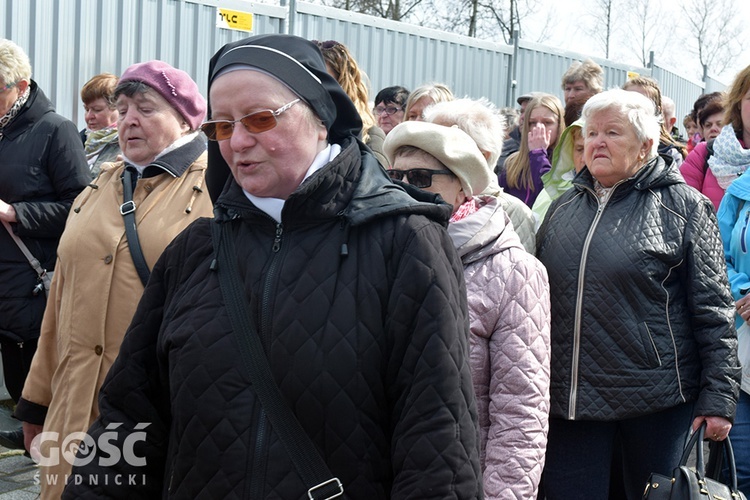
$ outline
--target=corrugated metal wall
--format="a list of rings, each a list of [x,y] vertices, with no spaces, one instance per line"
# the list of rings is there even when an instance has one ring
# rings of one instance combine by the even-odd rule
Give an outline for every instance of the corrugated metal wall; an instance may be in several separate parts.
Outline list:
[[[371,99],[380,88],[397,84],[412,89],[427,81],[447,83],[457,96],[486,97],[499,106],[515,104],[515,97],[531,90],[550,92],[561,97],[560,78],[571,63],[587,56],[523,41],[519,42],[515,74],[513,70],[513,46],[488,42],[350,12],[299,2],[291,18],[286,7],[252,3],[246,0],[0,0],[0,37],[12,39],[26,50],[32,61],[35,79],[56,105],[58,112],[83,127],[83,112],[78,90],[91,76],[104,71],[120,74],[131,63],[153,59],[162,59],[190,73],[205,94],[209,58],[225,43],[243,38],[249,34],[216,27],[217,7],[254,13],[254,34],[285,32],[291,25],[293,33],[311,39],[342,41],[348,46],[371,81]],[[666,94],[676,101],[678,115],[685,115],[704,86],[656,66],[653,73]],[[594,58],[605,70],[605,88],[623,85],[628,70],[649,76],[652,71]],[[710,80],[707,85],[710,91],[723,89],[722,83]]]
[[[692,81],[663,68],[655,67],[653,77],[663,86],[670,90],[666,94],[675,101],[676,116],[677,120],[676,124],[684,136],[686,134],[683,125],[683,117],[691,112],[695,99],[704,92],[702,82]],[[723,90],[723,85],[716,90]]]
[[[448,84],[457,96],[485,97],[498,104],[504,103],[509,64],[513,47],[491,43],[438,31],[311,4],[298,3],[295,34],[306,38],[324,40],[334,39],[345,43],[367,74],[371,82],[371,99],[380,88],[399,84],[411,90],[426,82],[438,82]]]
[[[189,73],[196,80],[205,96],[209,58],[225,43],[245,37],[247,33],[216,28],[216,1],[152,0],[0,0],[0,37],[11,39],[25,49],[32,61],[33,77],[56,106],[58,112],[84,127],[83,110],[79,95],[80,88],[91,76],[103,72],[119,74],[132,63],[155,59],[161,59]],[[248,2],[240,0],[221,0],[221,7],[256,12],[255,27],[258,33],[280,32],[286,9],[276,6],[256,5],[250,10]]]

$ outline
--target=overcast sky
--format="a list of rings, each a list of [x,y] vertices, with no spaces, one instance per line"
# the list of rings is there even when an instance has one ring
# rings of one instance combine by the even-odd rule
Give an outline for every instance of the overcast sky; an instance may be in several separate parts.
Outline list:
[[[550,33],[550,38],[540,43],[553,46],[598,57],[604,57],[604,51],[588,35],[570,36],[570,33],[580,33],[581,29],[576,29],[581,20],[591,15],[592,0],[576,0],[564,2],[557,0],[541,0],[547,8],[555,11],[555,19],[559,19],[559,23]],[[690,74],[686,76],[696,79],[700,78],[701,71],[696,57],[685,50],[683,34],[676,34],[670,43],[664,44],[659,50],[655,50],[655,57],[658,64],[673,70],[682,75],[686,68],[690,68]],[[651,5],[660,6],[665,20],[664,30],[668,32],[671,23],[679,24],[679,16],[683,15],[680,7],[685,0],[652,0]],[[736,72],[750,64],[750,49],[744,49],[731,69],[721,75],[711,75],[726,84],[730,84]],[[626,63],[635,63],[638,59],[628,52],[622,40],[611,48],[610,59]],[[535,40],[538,36],[539,26],[547,15],[540,11],[538,21],[535,19],[525,22],[523,26],[526,36],[522,32],[522,38]],[[731,0],[739,18],[746,20],[750,19],[750,0]],[[750,25],[744,33],[744,39],[737,41],[738,46],[745,48],[750,47]]]

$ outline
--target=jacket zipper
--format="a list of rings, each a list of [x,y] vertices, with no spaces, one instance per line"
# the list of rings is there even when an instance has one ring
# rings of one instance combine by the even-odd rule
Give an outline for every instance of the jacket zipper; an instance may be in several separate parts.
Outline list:
[[[615,184],[607,197],[603,201],[599,201],[597,210],[594,219],[585,239],[581,257],[577,288],[572,359],[571,366],[571,386],[569,398],[569,403],[568,420],[575,420],[577,405],[578,377],[580,352],[582,313],[583,287],[584,286],[587,257],[591,240],[601,218],[602,213],[618,184],[622,181]],[[596,192],[586,187],[591,193],[598,200]]]
[[[263,492],[265,484],[263,472],[265,467],[266,459],[263,454],[263,447],[265,446],[266,430],[266,417],[265,413],[261,408],[258,419],[258,426],[256,434],[256,442],[254,451],[251,480],[251,494],[250,498],[263,498]]]
[[[747,246],[746,237],[748,225],[750,221],[750,210],[748,210],[745,215],[744,224],[741,230],[740,237],[741,250],[743,253],[747,253]]]
[[[280,260],[280,254],[283,232],[283,227],[281,223],[277,223],[272,248],[272,260],[265,278],[261,295],[260,311],[261,325],[258,333],[266,346],[270,346],[270,335],[271,325],[270,304],[272,288],[277,278]],[[265,484],[263,472],[267,458],[263,453],[267,439],[266,425],[267,419],[265,411],[261,408],[256,435],[255,452],[253,459],[252,493],[251,498],[263,498]]]

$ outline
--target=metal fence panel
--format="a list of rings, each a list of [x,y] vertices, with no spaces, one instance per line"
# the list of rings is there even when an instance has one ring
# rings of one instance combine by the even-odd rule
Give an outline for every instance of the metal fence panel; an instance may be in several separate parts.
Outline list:
[[[692,110],[695,101],[704,91],[704,84],[700,82],[696,82],[680,76],[671,71],[659,67],[655,67],[653,77],[659,84],[663,91],[663,95],[669,96],[675,103],[675,115],[677,119],[676,125],[685,136],[685,131],[682,124],[684,116]]]
[[[34,78],[55,104],[59,113],[70,118],[80,126],[85,125],[78,90],[91,76],[104,71],[119,74],[132,63],[159,58],[190,73],[205,96],[209,58],[224,44],[245,37],[248,33],[216,27],[217,7],[254,13],[254,34],[285,32],[291,25],[293,33],[306,38],[324,40],[333,39],[346,44],[370,79],[371,100],[382,87],[399,84],[412,90],[423,83],[440,82],[448,84],[457,96],[486,97],[498,106],[515,105],[515,97],[529,91],[545,91],[562,97],[561,76],[571,63],[587,56],[520,40],[518,48],[299,1],[290,18],[287,7],[253,3],[247,0],[0,0],[0,37],[12,39],[26,50],[32,62]],[[664,92],[676,101],[678,115],[684,115],[703,91],[723,90],[724,85],[709,78],[706,83],[695,82],[656,66],[652,74],[660,83]],[[623,85],[629,70],[650,76],[652,71],[594,58],[605,70],[605,88]],[[516,48],[519,56],[512,60]]]
[[[402,85],[411,90],[424,83],[437,82],[448,84],[457,96],[485,97],[499,105],[504,104],[505,90],[512,47],[448,33],[327,7],[300,2],[297,6],[297,16],[295,22],[295,34],[310,39],[328,40],[332,39],[345,43],[369,78],[371,99],[382,88],[394,85]]]
[[[33,77],[55,105],[58,113],[71,119],[80,127],[84,127],[83,109],[79,95],[80,89],[95,73],[110,72],[118,75],[132,63],[156,59],[163,60],[187,72],[196,80],[202,93],[206,95],[209,58],[224,44],[248,36],[246,32],[216,28],[216,6],[255,13],[255,33],[279,33],[287,12],[279,6],[254,5],[242,0],[0,0],[0,37],[11,39],[26,50],[32,63]]]

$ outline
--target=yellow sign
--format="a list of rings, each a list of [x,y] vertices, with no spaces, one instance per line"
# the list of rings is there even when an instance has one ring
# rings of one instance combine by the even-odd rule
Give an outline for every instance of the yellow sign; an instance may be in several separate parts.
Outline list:
[[[216,27],[241,31],[252,32],[253,28],[253,13],[237,11],[221,8],[217,8],[217,18]]]
[[[640,74],[636,72],[630,71],[628,71],[627,74],[627,80],[629,80],[640,77]]]

